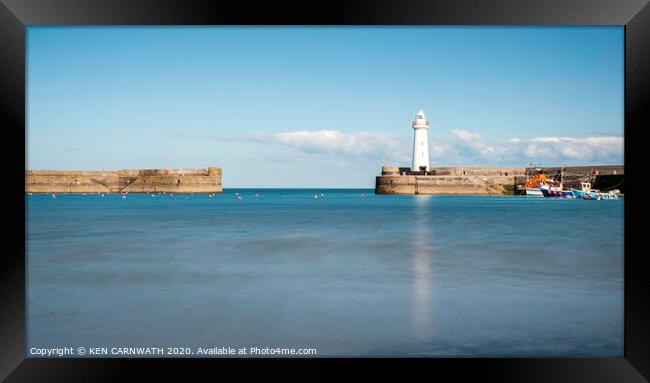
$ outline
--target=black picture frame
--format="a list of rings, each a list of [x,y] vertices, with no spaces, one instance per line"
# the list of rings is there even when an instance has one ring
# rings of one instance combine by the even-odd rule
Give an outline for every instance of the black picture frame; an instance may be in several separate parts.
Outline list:
[[[25,137],[25,30],[30,25],[298,25],[408,25],[625,25],[625,171],[627,175],[625,202],[625,345],[623,358],[501,358],[487,359],[459,358],[403,359],[398,370],[384,360],[346,359],[341,362],[346,365],[360,362],[375,373],[395,372],[402,373],[416,368],[435,378],[449,373],[456,378],[471,376],[503,382],[642,382],[650,380],[650,268],[645,267],[642,237],[634,231],[635,223],[641,223],[648,206],[642,195],[642,145],[650,111],[650,7],[647,0],[582,0],[570,1],[498,0],[468,1],[395,0],[378,2],[341,0],[312,3],[246,2],[242,1],[114,0],[0,0],[0,115],[4,148],[0,151],[4,176],[0,184],[1,202],[9,215],[2,233],[3,254],[0,258],[0,377],[9,381],[109,381],[124,380],[139,372],[183,376],[188,372],[208,372],[211,376],[224,378],[223,366],[235,366],[231,372],[240,377],[248,371],[242,368],[243,359],[41,359],[25,358],[25,211],[24,178],[26,146]],[[322,366],[332,363],[331,359],[295,359],[290,361],[312,369],[304,378],[343,373]],[[252,361],[265,371],[287,367],[287,359],[260,359]]]

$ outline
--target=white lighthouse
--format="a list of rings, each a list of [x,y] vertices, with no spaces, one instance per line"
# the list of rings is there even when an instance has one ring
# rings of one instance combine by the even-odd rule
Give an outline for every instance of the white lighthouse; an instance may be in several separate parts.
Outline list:
[[[412,123],[412,127],[414,130],[414,140],[413,151],[412,172],[420,171],[424,170],[429,171],[428,136],[427,133],[429,127],[429,123],[426,119],[425,113],[421,110],[416,114],[415,119]]]

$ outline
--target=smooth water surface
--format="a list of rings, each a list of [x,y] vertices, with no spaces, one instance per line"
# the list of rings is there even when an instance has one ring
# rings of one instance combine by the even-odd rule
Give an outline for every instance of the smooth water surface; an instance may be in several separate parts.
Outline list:
[[[119,194],[95,195],[27,195],[28,347],[73,346],[304,347],[317,348],[318,355],[349,356],[623,356],[623,201],[577,201],[511,196],[381,196],[365,190],[230,190],[218,195],[130,195],[124,200]],[[233,197],[235,191],[242,195],[241,201]],[[314,200],[316,191],[325,195]]]

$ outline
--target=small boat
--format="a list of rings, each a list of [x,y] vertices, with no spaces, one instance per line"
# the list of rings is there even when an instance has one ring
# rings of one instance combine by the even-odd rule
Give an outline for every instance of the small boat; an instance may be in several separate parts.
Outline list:
[[[525,191],[525,195],[530,196],[544,197],[543,196],[543,194],[540,188],[526,188]]]
[[[577,198],[573,190],[566,190],[562,188],[561,184],[558,186],[546,186],[545,188],[543,185],[540,189],[544,197],[560,197],[573,198],[573,199]]]
[[[568,190],[564,188],[562,180],[562,169],[559,175],[559,179],[548,179],[540,184],[540,189],[544,197],[566,197],[575,199],[576,195],[573,190]]]
[[[552,179],[547,179],[540,182],[540,189],[544,197],[555,197],[573,199],[577,198],[576,194],[573,189],[564,189],[563,182],[564,168],[561,168],[556,176]]]
[[[583,198],[586,196],[590,197],[590,193],[593,193],[590,182],[582,182],[581,185],[581,190],[573,189],[572,189],[574,192],[577,198],[590,199],[592,198]]]
[[[572,189],[577,198],[588,200],[620,199],[619,198],[621,192],[617,190],[613,190],[609,192],[600,192],[599,190],[591,189],[591,182],[581,182],[581,190]]]
[[[533,175],[526,180],[524,184],[525,190],[525,195],[529,196],[544,197],[543,193],[540,188],[541,185],[549,181],[549,180],[540,168],[536,168]]]

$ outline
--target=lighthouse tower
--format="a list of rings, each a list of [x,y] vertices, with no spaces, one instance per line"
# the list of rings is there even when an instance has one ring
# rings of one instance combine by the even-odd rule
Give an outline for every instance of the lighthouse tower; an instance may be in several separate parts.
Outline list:
[[[421,110],[416,114],[415,119],[412,123],[412,127],[414,130],[414,140],[413,151],[412,172],[420,171],[424,170],[429,171],[428,138],[427,133],[429,127],[429,123],[426,119],[425,113]]]

